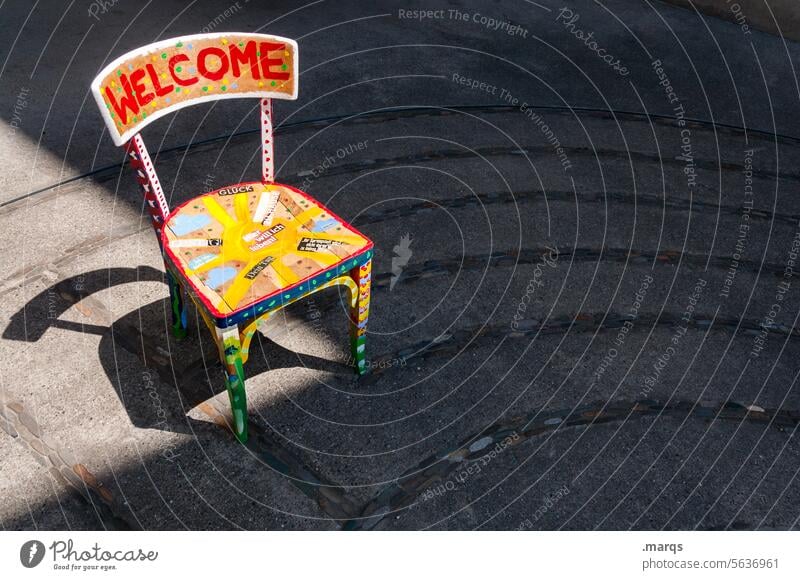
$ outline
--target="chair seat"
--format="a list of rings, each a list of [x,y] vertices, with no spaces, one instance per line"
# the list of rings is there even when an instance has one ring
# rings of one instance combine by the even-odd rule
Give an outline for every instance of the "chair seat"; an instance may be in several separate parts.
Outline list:
[[[162,232],[162,246],[171,270],[188,284],[190,290],[207,308],[218,327],[225,327],[249,320],[305,294],[363,264],[371,258],[372,242],[313,198],[289,185],[245,182],[213,191],[188,201],[171,213]]]

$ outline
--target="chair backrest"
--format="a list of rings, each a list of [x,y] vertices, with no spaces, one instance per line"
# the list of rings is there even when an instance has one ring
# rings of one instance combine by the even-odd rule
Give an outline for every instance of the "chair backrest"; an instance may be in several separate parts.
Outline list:
[[[296,99],[298,75],[297,44],[289,39],[261,34],[239,33],[217,33],[182,37],[160,41],[130,52],[114,60],[92,81],[92,91],[114,142],[120,147],[149,123],[177,109],[202,102],[220,99],[246,97]]]
[[[296,99],[298,91],[298,48],[294,40],[270,35],[232,32],[194,35],[160,41],[127,53],[110,63],[92,82],[91,89],[113,141],[118,146],[125,145],[150,209],[158,235],[169,210],[156,174],[139,132],[152,121],[186,106],[219,99],[252,97],[260,99],[262,162],[262,180],[266,183],[274,180],[274,166],[271,99]]]

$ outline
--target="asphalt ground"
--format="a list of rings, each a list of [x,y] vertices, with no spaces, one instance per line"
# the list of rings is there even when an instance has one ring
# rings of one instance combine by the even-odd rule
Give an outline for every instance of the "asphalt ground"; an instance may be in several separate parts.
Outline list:
[[[9,2],[0,5],[0,230],[3,236],[0,359],[0,524],[8,529],[789,529],[800,519],[797,430],[800,419],[797,258],[800,214],[797,43],[657,2],[403,2],[120,2]],[[192,307],[189,337],[172,340],[162,260],[133,178],[105,131],[88,89],[92,79],[112,58],[150,41],[209,30],[266,32],[299,40],[300,99],[276,104],[278,180],[305,189],[375,240],[369,346],[372,372],[359,379],[348,365],[347,312],[336,289],[295,304],[270,321],[246,365],[251,440],[243,447],[226,429],[227,397],[214,345]],[[258,176],[257,112],[250,101],[228,100],[183,110],[143,131],[172,207],[202,192]]]

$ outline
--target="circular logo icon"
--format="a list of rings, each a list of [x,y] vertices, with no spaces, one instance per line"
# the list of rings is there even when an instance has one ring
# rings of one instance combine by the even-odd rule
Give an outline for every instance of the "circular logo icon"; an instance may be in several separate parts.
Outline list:
[[[35,540],[30,540],[23,544],[20,550],[20,560],[23,566],[27,568],[33,568],[40,564],[45,555],[45,547],[42,542]]]

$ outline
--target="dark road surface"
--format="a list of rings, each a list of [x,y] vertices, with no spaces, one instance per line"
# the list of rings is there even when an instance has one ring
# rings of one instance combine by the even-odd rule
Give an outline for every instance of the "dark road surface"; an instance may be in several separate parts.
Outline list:
[[[800,129],[797,43],[653,1],[449,1],[433,5],[414,2],[118,2],[101,11],[89,2],[7,2],[0,7],[0,226],[3,232],[0,445],[0,518],[3,529],[720,529],[797,529],[800,516],[799,388],[800,354]],[[298,303],[271,320],[246,367],[252,439],[242,447],[224,426],[228,405],[215,347],[192,307],[190,336],[179,344],[171,339],[164,269],[133,178],[106,133],[88,89],[92,78],[112,59],[149,41],[205,31],[261,31],[299,40],[300,98],[276,104],[278,180],[307,190],[375,241],[369,344],[372,372],[359,380],[348,366],[347,313],[335,289]],[[249,100],[227,100],[182,110],[143,131],[172,207],[202,192],[258,176],[257,111]]]

